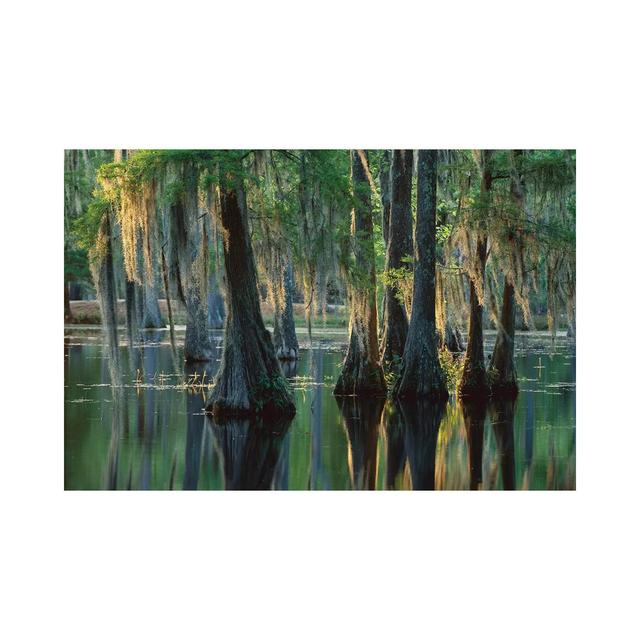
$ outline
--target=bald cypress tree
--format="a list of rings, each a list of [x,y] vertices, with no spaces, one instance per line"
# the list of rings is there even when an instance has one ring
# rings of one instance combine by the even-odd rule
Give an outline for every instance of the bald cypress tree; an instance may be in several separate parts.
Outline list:
[[[413,254],[412,230],[413,226],[411,203],[413,164],[413,152],[409,150],[394,150],[392,155],[391,174],[391,198],[387,234],[385,271],[389,274],[395,270],[407,268],[403,259]],[[397,289],[388,278],[385,288],[384,309],[384,330],[382,340],[382,361],[387,369],[396,370],[404,351],[408,328],[407,314],[403,303],[399,300]]]
[[[350,314],[348,351],[334,391],[334,395],[356,395],[385,396],[386,386],[381,365],[377,337],[377,320],[376,285],[371,198],[366,166],[367,158],[365,151],[351,150],[351,173],[354,202],[352,217],[350,240],[353,248],[353,263],[347,274]]]
[[[224,176],[220,188],[220,199],[219,220],[224,237],[224,258],[227,288],[227,306],[222,361],[207,403],[207,410],[219,416],[230,415],[240,416],[258,414],[278,416],[295,414],[295,406],[290,392],[280,369],[270,334],[265,327],[260,311],[255,262],[249,234],[244,190],[239,177],[230,173]]]
[[[447,387],[438,357],[438,343],[435,316],[436,282],[436,199],[437,177],[437,152],[433,150],[420,150],[418,156],[417,195],[417,211],[415,239],[414,283],[411,319],[400,371],[394,392],[399,397],[421,397],[442,398],[448,397]]]
[[[479,212],[481,218],[478,223],[475,254],[473,258],[474,263],[471,267],[468,340],[463,369],[463,373],[458,388],[458,393],[462,396],[488,397],[489,393],[489,387],[487,379],[484,359],[483,326],[484,281],[487,256],[487,240],[486,223],[490,214],[491,202],[491,188],[493,179],[492,170],[492,150],[481,150],[476,155],[479,169],[481,174]]]

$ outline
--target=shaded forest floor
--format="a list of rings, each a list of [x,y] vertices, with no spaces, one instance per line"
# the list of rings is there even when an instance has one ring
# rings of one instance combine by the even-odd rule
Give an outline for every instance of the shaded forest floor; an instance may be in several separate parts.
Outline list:
[[[73,319],[64,324],[101,325],[100,309],[97,300],[70,301]],[[313,322],[329,327],[348,327],[348,316],[345,305],[328,305],[326,317],[313,318]],[[175,325],[184,325],[186,321],[186,309],[176,300],[172,300],[172,309],[174,316]],[[294,317],[297,328],[306,326],[305,313],[305,305],[301,303],[294,303]],[[274,312],[272,306],[261,302],[261,309],[266,325],[271,326]],[[126,308],[124,299],[119,299],[118,304],[118,323],[124,327],[126,320]],[[167,321],[167,307],[166,300],[159,299],[160,310],[164,320]]]
[[[99,306],[96,300],[70,301],[73,318],[70,322],[66,320],[65,325],[101,325],[101,319]],[[313,327],[340,328],[347,329],[349,319],[345,305],[330,304],[325,318],[314,316],[312,321]],[[172,307],[175,325],[184,325],[186,321],[186,309],[176,300],[172,300]],[[293,303],[296,328],[306,328],[305,307],[304,303]],[[273,327],[273,309],[271,305],[263,302],[261,308],[266,326]],[[535,331],[547,331],[547,319],[545,314],[534,315]],[[118,321],[121,326],[125,326],[126,320],[125,300],[120,299],[118,303]],[[167,319],[167,307],[165,299],[159,299],[159,304],[163,319]],[[565,317],[560,317],[559,322],[559,330],[566,330]],[[517,330],[523,330],[522,323],[517,321]],[[487,327],[488,331],[493,329],[492,325]]]

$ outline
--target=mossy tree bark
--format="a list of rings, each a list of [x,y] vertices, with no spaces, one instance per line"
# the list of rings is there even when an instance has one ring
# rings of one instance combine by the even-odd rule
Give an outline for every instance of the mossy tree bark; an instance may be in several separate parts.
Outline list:
[[[367,160],[365,151],[351,150],[351,174],[354,197],[354,206],[352,214],[351,236],[354,262],[349,276],[348,293],[350,312],[349,340],[348,351],[334,391],[334,395],[357,395],[380,396],[386,395],[386,386],[380,360],[377,336],[377,316],[375,263],[372,213],[370,189],[364,164]]]
[[[483,306],[479,298],[475,283],[471,279],[470,281],[469,325],[467,346],[465,356],[462,376],[458,388],[458,393],[462,396],[488,397],[489,389],[484,361],[483,328]],[[483,234],[479,234],[476,245],[476,255],[478,262],[478,266],[483,278],[486,263],[487,237]]]
[[[514,286],[505,277],[502,307],[499,327],[487,377],[489,382],[492,396],[515,397],[518,393],[518,388],[514,357],[515,320],[516,310]]]
[[[277,261],[277,281],[274,287],[274,330],[273,339],[277,357],[281,360],[294,360],[298,358],[299,345],[296,335],[293,308],[293,270],[290,260],[287,258],[283,265],[282,259]]]
[[[291,394],[281,372],[270,335],[264,325],[260,310],[255,263],[248,230],[244,192],[240,183],[228,175],[221,186],[219,219],[224,236],[224,258],[227,288],[227,309],[222,360],[212,391],[207,401],[207,410],[213,412],[215,416],[260,414],[269,415],[295,415],[295,407]]]
[[[413,220],[411,206],[411,200],[413,165],[413,152],[409,150],[393,150],[391,173],[391,203],[388,226],[388,240],[386,246],[386,255],[385,272],[410,267],[402,258],[413,256]],[[384,325],[382,341],[382,361],[385,368],[397,374],[404,350],[408,329],[408,319],[404,306],[397,297],[397,287],[386,283],[384,302]]]
[[[467,347],[465,356],[462,376],[458,388],[459,396],[476,397],[487,397],[490,391],[487,379],[484,359],[483,330],[483,306],[481,297],[484,293],[484,281],[487,256],[487,237],[483,222],[481,222],[477,231],[475,263],[472,267],[475,275],[470,280],[469,326]],[[480,154],[481,181],[480,186],[480,206],[485,219],[490,215],[490,196],[492,181],[491,164],[492,152],[484,149]]]
[[[414,280],[411,318],[401,366],[394,392],[396,396],[403,398],[415,397],[448,398],[448,393],[444,376],[439,362],[435,315],[436,281],[436,199],[437,177],[437,152],[433,150],[420,150],[418,154],[417,197],[417,211],[415,241]]]

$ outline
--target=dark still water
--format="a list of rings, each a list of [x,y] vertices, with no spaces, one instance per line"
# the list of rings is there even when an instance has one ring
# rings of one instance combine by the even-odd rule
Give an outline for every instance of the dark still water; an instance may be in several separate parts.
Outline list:
[[[314,489],[575,489],[576,449],[575,420],[575,387],[576,363],[574,347],[559,337],[553,349],[549,337],[541,333],[518,334],[516,361],[521,390],[516,401],[463,406],[454,399],[440,407],[425,403],[337,400],[332,393],[345,346],[345,332],[314,339],[313,349],[302,348],[300,361],[284,368],[295,392],[297,414],[290,423],[270,424],[235,421],[220,426],[203,413],[207,385],[218,365],[187,367],[174,365],[166,331],[145,331],[143,342],[130,358],[124,342],[120,346],[122,386],[112,387],[106,349],[99,330],[66,329],[64,343],[65,388],[65,489]],[[490,335],[484,349],[488,355],[494,339]],[[220,334],[215,334],[219,357]]]

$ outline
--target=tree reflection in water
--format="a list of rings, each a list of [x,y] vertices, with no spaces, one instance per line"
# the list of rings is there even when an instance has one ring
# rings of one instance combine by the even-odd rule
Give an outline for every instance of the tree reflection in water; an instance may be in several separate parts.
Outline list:
[[[400,410],[396,403],[387,403],[384,413],[383,421],[386,451],[386,456],[385,489],[403,489],[403,474],[406,464],[406,457],[402,424],[402,418]]]
[[[347,434],[348,442],[348,465],[352,488],[360,490],[366,489],[371,490],[375,489],[377,469],[377,442],[381,415],[384,404],[384,398],[358,398],[350,396],[341,396],[336,399],[342,415],[343,425]]]
[[[484,426],[487,410],[487,404],[485,400],[469,399],[461,401],[464,424],[467,442],[468,458],[470,481],[469,489],[474,490],[482,488],[483,480],[482,466],[483,456]]]
[[[204,426],[204,409],[206,398],[205,391],[197,389],[187,393],[186,407],[187,413],[186,430],[185,463],[183,485],[184,490],[197,490],[200,471]],[[186,379],[202,380],[205,375],[207,380],[212,378],[212,367],[210,362],[198,362],[185,364],[184,373]]]
[[[515,490],[515,484],[514,436],[513,431],[515,400],[511,399],[496,400],[491,401],[489,407],[489,411],[493,432],[496,440],[497,450],[502,479],[503,490]]]
[[[216,421],[208,414],[204,420],[211,430],[224,471],[225,490],[267,490],[272,488],[276,467],[279,466],[278,476],[282,477],[285,472],[278,463],[282,450],[283,441],[291,423],[291,419],[268,420],[256,417],[241,419],[229,419],[222,421]]]
[[[416,490],[434,490],[435,486],[436,451],[440,426],[447,405],[446,401],[435,402],[426,400],[408,401],[398,401],[398,408],[401,418],[404,443],[410,473],[412,488]]]

